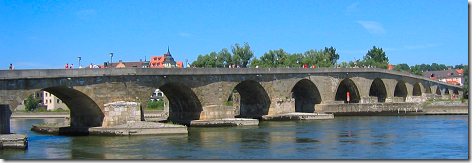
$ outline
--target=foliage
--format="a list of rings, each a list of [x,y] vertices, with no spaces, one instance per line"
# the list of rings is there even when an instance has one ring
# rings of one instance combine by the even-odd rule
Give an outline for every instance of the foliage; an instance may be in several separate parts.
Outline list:
[[[227,106],[233,106],[233,101],[228,101],[224,104]]]
[[[370,67],[374,67],[387,69],[388,67],[388,58],[382,48],[378,48],[375,46],[373,46],[373,48],[367,52],[362,61],[357,62],[358,67],[359,66]]]
[[[232,46],[232,51],[234,58],[234,62],[240,65],[241,65],[242,68],[246,68],[247,64],[248,64],[250,59],[254,56],[253,52],[250,48],[250,47],[246,41],[244,44],[244,47],[240,47],[238,43],[235,44],[235,46]]]
[[[207,54],[198,56],[196,61],[191,64],[196,67],[212,68],[217,67],[228,67],[228,65],[239,65],[244,68],[245,67],[249,67],[254,68],[257,66],[260,68],[299,68],[303,65],[309,66],[314,65],[317,67],[334,67],[337,62],[339,58],[339,54],[336,53],[336,49],[332,47],[325,47],[324,50],[314,50],[312,49],[303,53],[296,53],[292,54],[288,53],[282,49],[274,50],[270,50],[262,55],[259,59],[255,57],[247,42],[242,47],[237,43],[231,48],[232,54],[225,48],[218,53],[214,52]]]
[[[341,68],[349,68],[350,67],[349,63],[344,61],[345,62],[341,62],[340,64],[337,65]]]
[[[410,66],[408,64],[404,63],[400,64],[398,64],[394,66],[393,70],[404,72],[410,72]]]
[[[236,43],[232,48],[233,55],[225,48],[218,52],[212,52],[208,54],[202,55],[201,54],[198,56],[196,61],[192,62],[192,66],[198,67],[209,68],[215,68],[228,67],[228,65],[241,65],[242,67],[246,67],[249,63],[250,59],[253,57],[253,53],[250,48],[250,47],[246,42],[243,47],[239,46],[240,45]]]
[[[27,111],[32,111],[36,110],[36,109],[38,106],[40,100],[39,99],[35,99],[32,94],[31,96],[30,94],[26,100],[25,107]]]
[[[150,102],[149,100],[146,108],[148,110],[163,110],[164,108],[164,100],[154,101],[150,100]]]
[[[373,49],[369,50],[367,54],[365,55],[364,60],[373,60],[373,61],[378,63],[387,62],[388,64],[388,58],[382,48],[380,48],[380,49],[375,46],[373,46]]]
[[[416,66],[412,66],[410,69],[410,71],[413,75],[414,74],[421,76],[423,75],[423,71],[420,66],[421,65],[414,65]]]
[[[326,46],[324,52],[323,50],[324,55],[328,56],[329,59],[327,60],[332,64],[330,65],[334,65],[336,64],[338,59],[339,59],[339,54],[336,53],[336,49],[332,47],[328,48]]]

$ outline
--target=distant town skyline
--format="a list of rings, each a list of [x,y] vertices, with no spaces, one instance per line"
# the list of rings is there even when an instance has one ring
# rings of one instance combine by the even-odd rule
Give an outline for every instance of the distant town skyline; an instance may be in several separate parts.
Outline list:
[[[361,59],[374,46],[384,49],[391,65],[405,63],[409,65],[438,63],[448,65],[468,64],[468,6],[465,2],[457,0],[447,1],[373,1],[369,0],[339,1],[285,1],[281,0],[267,1],[142,1],[69,1],[65,2],[19,1],[6,0],[0,3],[0,46],[3,63],[0,69],[8,69],[10,62],[18,69],[30,69],[63,68],[66,63],[79,67],[78,56],[83,67],[90,64],[102,64],[111,60],[109,54],[113,53],[113,62],[132,62],[142,60],[150,60],[151,56],[161,56],[169,47],[175,60],[191,63],[197,59],[198,55],[203,55],[226,48],[230,50],[232,45],[248,43],[257,59],[270,50],[284,49],[287,53],[303,53],[311,49],[317,50],[332,46],[340,56],[339,62]]]

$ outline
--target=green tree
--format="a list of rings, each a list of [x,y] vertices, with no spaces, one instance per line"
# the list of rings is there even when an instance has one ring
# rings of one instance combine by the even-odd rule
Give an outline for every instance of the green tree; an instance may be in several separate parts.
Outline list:
[[[321,51],[321,50],[317,53],[316,54],[315,65],[318,67],[333,67],[334,65],[334,63],[333,65],[330,59],[330,55],[327,53]]]
[[[256,66],[261,67],[261,60],[260,60],[255,57],[251,60],[249,68],[250,67],[251,68],[255,68]]]
[[[229,49],[224,48],[219,52],[218,53],[218,59],[223,65],[223,67],[228,67],[228,65],[234,64],[233,59],[232,61],[232,57],[228,50]]]
[[[413,74],[421,76],[423,76],[423,70],[422,70],[420,65],[414,65],[416,66],[411,66],[410,68],[410,72]]]
[[[454,66],[454,69],[464,69],[465,67],[465,65],[462,64]]]
[[[408,64],[404,63],[400,64],[398,64],[394,66],[393,70],[404,72],[410,72],[410,66]]]
[[[301,64],[304,65],[315,65],[317,63],[316,60],[319,52],[313,49],[312,49],[308,51],[307,51],[303,54],[303,58],[301,60]]]
[[[268,53],[264,53],[264,55],[260,57],[260,65],[261,63],[260,67],[263,68],[272,68],[276,67],[276,55],[271,49]]]
[[[365,60],[369,60],[371,59],[376,62],[378,63],[387,62],[388,64],[388,58],[382,48],[380,48],[380,49],[374,46],[373,45],[373,49],[369,50],[365,57],[364,58]]]
[[[250,48],[250,47],[247,42],[245,42],[243,47],[239,46],[238,42],[237,44],[236,42],[235,46],[232,46],[232,51],[234,58],[235,63],[240,64],[241,64],[241,67],[245,68],[249,62],[250,59],[254,56],[253,52]]]
[[[260,57],[262,66],[260,67],[267,68],[286,67],[286,60],[290,54],[286,53],[283,49],[278,49],[280,50],[269,50],[269,52],[264,53],[264,55]]]
[[[382,48],[378,48],[374,46],[373,47],[373,48],[367,52],[362,61],[358,62],[357,65],[362,66],[373,66],[375,67],[387,69],[388,67],[388,58]]]
[[[340,62],[342,63],[338,64],[340,68],[349,68],[350,67],[349,63],[344,61],[345,62]]]
[[[329,56],[328,59],[329,57],[329,62],[330,62],[332,66],[336,65],[337,61],[339,58],[339,54],[336,53],[336,49],[332,47],[329,48],[325,47],[325,50],[323,52],[324,54]]]
[[[31,111],[37,110],[36,109],[38,105],[39,101],[39,100],[34,98],[33,95],[31,95],[27,97],[25,105],[26,110]]]

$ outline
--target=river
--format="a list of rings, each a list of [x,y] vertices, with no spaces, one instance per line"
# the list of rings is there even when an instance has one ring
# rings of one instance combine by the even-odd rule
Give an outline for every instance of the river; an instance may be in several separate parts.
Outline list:
[[[32,124],[62,122],[64,119],[11,119],[11,132],[28,134],[29,146],[27,150],[0,150],[0,158],[5,159],[469,159],[469,148],[468,115],[441,115],[439,116],[339,116],[329,120],[317,120],[274,122],[260,122],[259,126],[231,127],[189,127],[189,135],[147,136],[59,136],[37,133],[30,130]]]

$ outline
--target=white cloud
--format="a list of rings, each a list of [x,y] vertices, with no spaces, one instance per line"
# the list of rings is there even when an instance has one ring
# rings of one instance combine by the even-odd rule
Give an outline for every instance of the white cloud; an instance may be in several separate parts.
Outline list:
[[[188,33],[185,33],[181,32],[180,31],[179,36],[189,38],[191,38],[192,35]]]
[[[349,14],[355,11],[357,11],[357,6],[359,3],[360,2],[355,2],[357,3],[354,3],[350,5],[346,8],[346,14]]]
[[[381,34],[386,33],[386,32],[383,27],[381,23],[376,22],[372,21],[355,21],[360,24],[372,34]]]
[[[432,44],[418,45],[404,46],[406,48],[411,50],[414,49],[420,49],[434,47],[442,45],[443,44],[435,43],[437,44]]]

